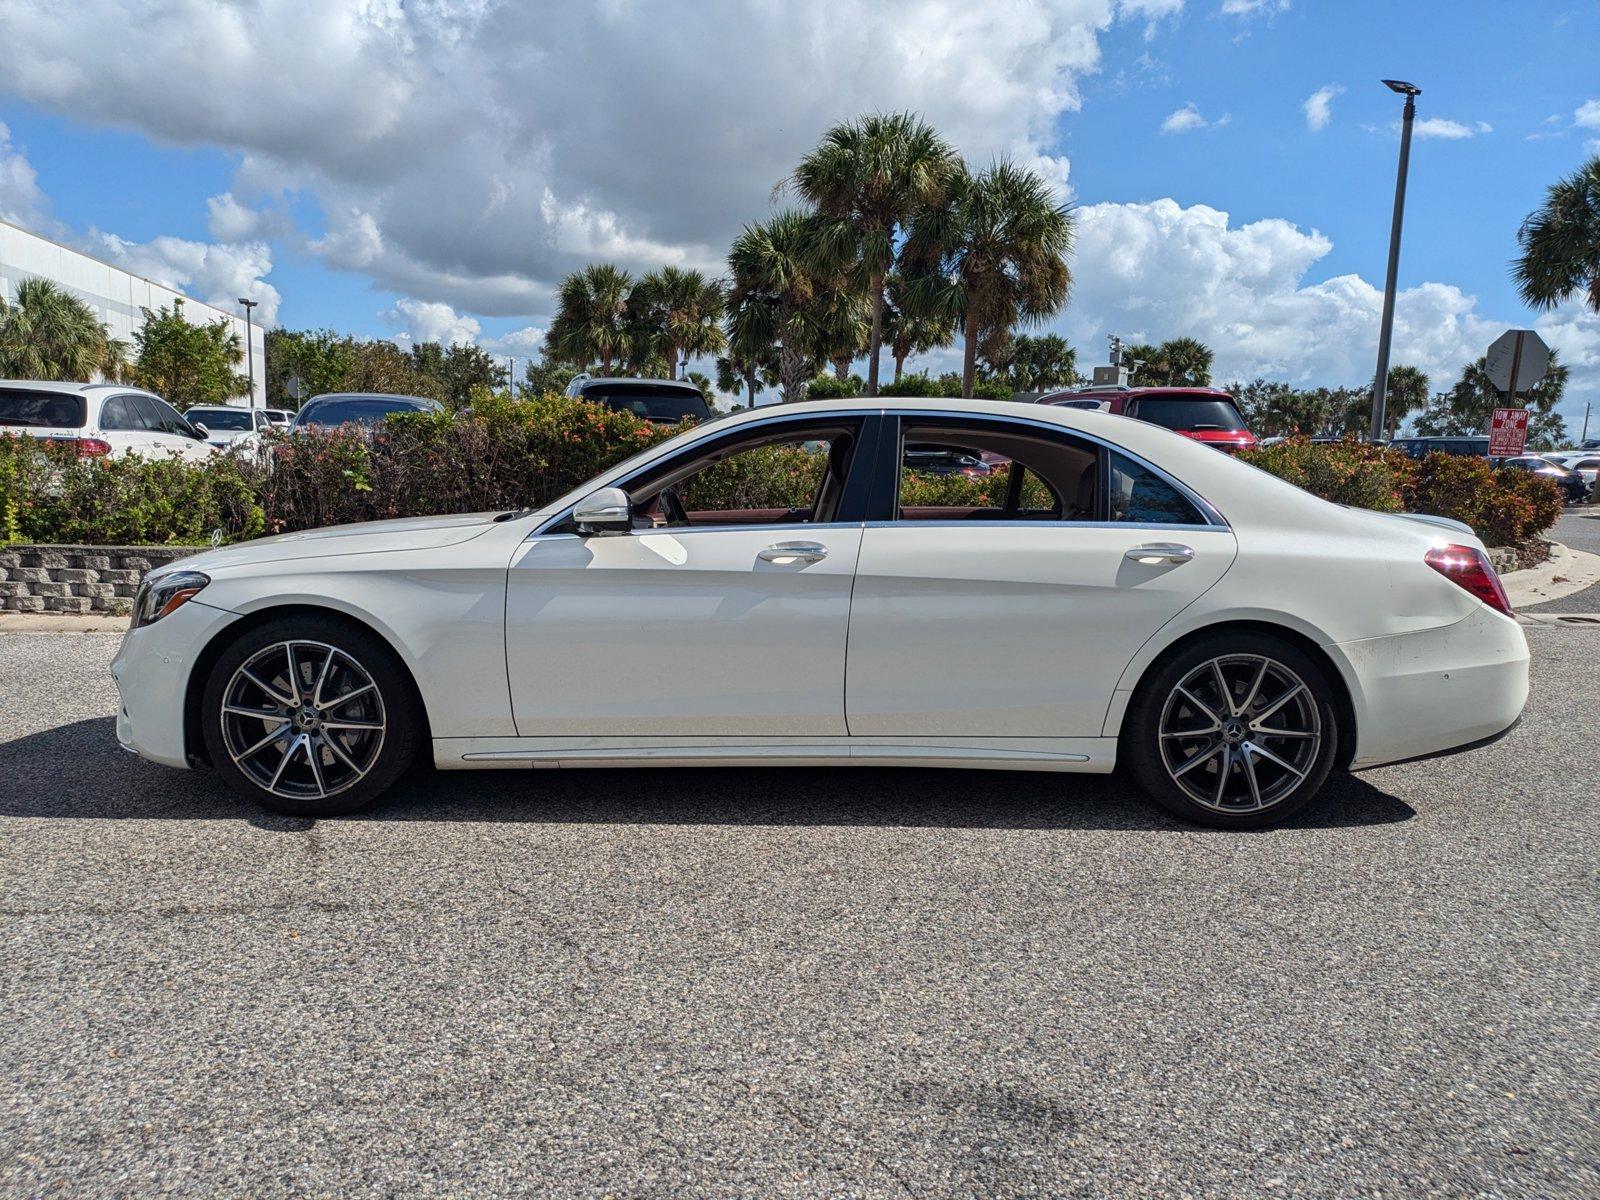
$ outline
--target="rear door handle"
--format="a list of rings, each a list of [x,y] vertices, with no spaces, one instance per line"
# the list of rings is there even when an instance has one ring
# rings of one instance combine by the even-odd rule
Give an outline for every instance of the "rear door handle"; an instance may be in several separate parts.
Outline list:
[[[1174,543],[1155,543],[1135,547],[1125,551],[1125,558],[1132,561],[1149,564],[1160,563],[1181,564],[1191,561],[1195,555],[1193,548],[1186,545]]]
[[[778,563],[796,561],[809,563],[824,560],[828,552],[825,546],[815,542],[797,541],[775,543],[757,552],[759,558],[765,561]]]

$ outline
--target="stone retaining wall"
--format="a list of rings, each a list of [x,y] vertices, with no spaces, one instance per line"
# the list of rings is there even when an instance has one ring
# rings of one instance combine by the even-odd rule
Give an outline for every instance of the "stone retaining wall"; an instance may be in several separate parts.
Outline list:
[[[207,547],[168,546],[0,545],[0,606],[9,611],[77,613],[125,613],[146,571],[194,554]]]

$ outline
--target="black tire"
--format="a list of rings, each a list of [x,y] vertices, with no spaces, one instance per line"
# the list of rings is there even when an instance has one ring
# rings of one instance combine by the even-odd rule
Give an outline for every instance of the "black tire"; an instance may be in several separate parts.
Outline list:
[[[1341,732],[1333,689],[1320,665],[1291,643],[1269,634],[1226,631],[1192,641],[1144,678],[1132,699],[1119,742],[1119,757],[1143,790],[1167,811],[1187,822],[1225,829],[1253,829],[1276,825],[1298,813],[1321,789],[1338,757]],[[1217,662],[1230,696],[1225,700],[1210,666]],[[1298,732],[1297,727],[1316,730],[1310,737]],[[1262,661],[1272,664],[1256,679]],[[1304,694],[1292,691],[1296,682],[1304,685]],[[1217,725],[1215,736],[1206,728],[1209,721]],[[1280,698],[1283,705],[1267,711]]]
[[[240,635],[217,659],[202,693],[200,723],[212,767],[237,793],[275,812],[292,816],[322,818],[355,811],[382,796],[412,764],[426,740],[426,726],[411,679],[395,652],[371,631],[333,615],[306,615],[276,617]],[[291,661],[301,680],[294,709],[280,701],[289,697],[288,672]],[[263,777],[282,764],[273,787]],[[246,664],[263,687],[240,674]],[[322,673],[319,656],[325,652],[332,665]],[[241,706],[262,714],[238,716]],[[299,647],[280,657],[279,646]],[[332,695],[317,696],[324,681]],[[223,711],[225,696],[233,702],[228,714]],[[355,698],[341,701],[339,687]],[[252,754],[246,745],[262,747]]]

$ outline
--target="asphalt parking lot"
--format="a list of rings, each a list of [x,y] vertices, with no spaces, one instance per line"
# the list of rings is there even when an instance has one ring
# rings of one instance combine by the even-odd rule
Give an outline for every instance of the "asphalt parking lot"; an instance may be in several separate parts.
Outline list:
[[[0,634],[0,1194],[7,1196],[627,1195],[632,1196],[1594,1196],[1600,1193],[1600,746],[1600,630],[1534,627],[1535,689],[1524,723],[1497,747],[1344,779],[1289,828],[1244,836],[1178,827],[1118,781],[1024,774],[811,770],[418,775],[397,802],[353,819],[311,823],[244,810],[205,774],[173,772],[122,756],[113,745],[110,636]]]

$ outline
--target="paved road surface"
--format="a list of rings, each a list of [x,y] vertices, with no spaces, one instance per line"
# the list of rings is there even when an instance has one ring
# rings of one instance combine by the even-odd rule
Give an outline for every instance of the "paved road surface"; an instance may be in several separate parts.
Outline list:
[[[0,1196],[916,1196],[1600,1196],[1599,843],[1596,632],[1533,628],[1537,684],[1526,722],[1498,747],[1345,779],[1289,829],[1247,836],[1175,827],[1116,780],[922,771],[623,771],[418,777],[398,801],[358,819],[310,824],[242,810],[205,775],[157,769],[112,748],[111,637],[11,634],[0,642]]]

